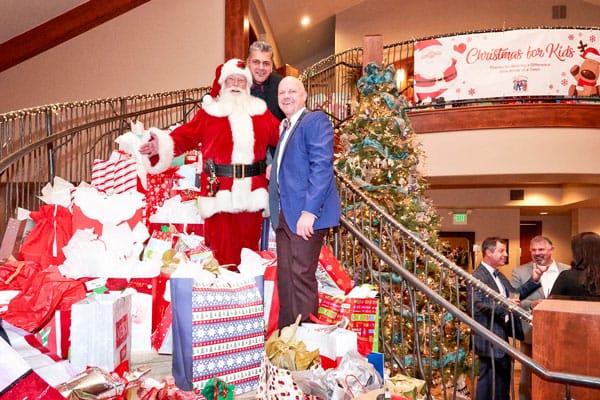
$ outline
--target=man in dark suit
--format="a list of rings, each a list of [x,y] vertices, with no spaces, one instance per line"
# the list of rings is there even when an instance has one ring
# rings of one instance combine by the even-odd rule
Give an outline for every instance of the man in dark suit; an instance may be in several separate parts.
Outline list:
[[[530,242],[530,251],[532,260],[528,263],[518,266],[512,271],[511,284],[514,288],[519,288],[532,277],[534,265],[539,265],[547,268],[540,280],[541,286],[525,298],[520,303],[521,307],[531,312],[537,304],[548,296],[558,275],[565,270],[570,269],[569,265],[557,262],[553,258],[552,254],[554,248],[551,239],[545,236],[534,236]],[[531,400],[532,369],[522,364],[521,369],[519,385],[519,400]],[[520,343],[520,350],[531,358],[532,354],[532,328],[530,323],[524,323],[523,328],[524,334],[524,338]]]
[[[273,49],[268,43],[261,41],[255,41],[250,45],[248,54],[247,63],[253,79],[251,90],[251,94],[264,100],[267,104],[267,108],[275,117],[281,121],[285,116],[282,110],[279,108],[277,95],[278,86],[282,76],[273,70],[274,66],[273,59]]]
[[[510,390],[512,359],[497,347],[493,347],[483,336],[474,334],[475,353],[479,356],[479,373],[475,397],[479,400],[508,400],[510,396]],[[507,297],[513,292],[518,292],[520,300],[540,287],[539,278],[543,272],[542,268],[535,266],[532,272],[532,277],[518,289],[513,288],[508,279],[497,269],[505,264],[507,256],[505,241],[498,237],[491,237],[484,240],[481,247],[483,257],[481,262],[474,272],[473,276],[492,289]],[[474,319],[482,325],[488,328],[496,335],[507,341],[510,336],[523,340],[523,333],[520,319],[514,317],[514,332],[509,311],[503,307],[498,305],[481,293],[473,288],[468,289],[467,307]],[[519,300],[513,300],[518,304]]]
[[[284,327],[294,322],[300,313],[303,321],[309,321],[310,314],[316,315],[318,307],[317,281],[315,276],[319,255],[326,234],[330,227],[338,226],[341,212],[340,200],[335,183],[333,165],[333,149],[334,133],[332,123],[322,111],[309,112],[305,107],[307,93],[302,83],[295,77],[284,77],[279,85],[278,96],[279,105],[286,115],[281,135],[270,171],[269,192],[269,202],[271,222],[276,234],[278,266],[278,289],[280,300],[279,326]]]

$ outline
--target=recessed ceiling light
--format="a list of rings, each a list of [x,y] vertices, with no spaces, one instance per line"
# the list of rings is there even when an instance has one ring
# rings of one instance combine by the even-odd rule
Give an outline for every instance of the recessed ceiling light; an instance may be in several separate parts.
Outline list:
[[[306,16],[304,16],[301,20],[300,22],[302,26],[306,26],[310,24],[310,17]]]
[[[545,211],[541,211],[543,212],[539,212],[539,215],[548,215],[549,213]]]

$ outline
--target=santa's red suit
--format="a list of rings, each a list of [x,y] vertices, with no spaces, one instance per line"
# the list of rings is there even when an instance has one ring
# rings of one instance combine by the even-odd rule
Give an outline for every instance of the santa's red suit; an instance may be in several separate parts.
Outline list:
[[[150,159],[152,165],[147,166],[150,173],[157,173],[169,168],[174,157],[200,146],[204,166],[200,176],[199,212],[205,221],[204,229],[206,242],[221,265],[239,265],[241,248],[258,249],[263,216],[268,215],[268,185],[264,163],[268,146],[276,147],[279,136],[279,122],[268,110],[263,100],[250,96],[249,87],[253,78],[240,60],[232,59],[218,68],[215,82],[220,89],[227,77],[233,74],[242,74],[247,77],[248,106],[242,109],[233,107],[221,100],[204,101],[203,107],[190,122],[177,128],[169,134],[158,130],[154,131],[158,140],[158,156]],[[218,182],[210,183],[211,169]]]

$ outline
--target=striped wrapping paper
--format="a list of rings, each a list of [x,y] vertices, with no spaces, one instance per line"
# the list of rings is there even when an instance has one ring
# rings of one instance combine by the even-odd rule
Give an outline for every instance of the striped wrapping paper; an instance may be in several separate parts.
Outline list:
[[[137,165],[135,159],[126,153],[119,151],[114,151],[108,160],[95,159],[92,168],[92,172],[91,185],[97,189],[109,195],[137,190]]]

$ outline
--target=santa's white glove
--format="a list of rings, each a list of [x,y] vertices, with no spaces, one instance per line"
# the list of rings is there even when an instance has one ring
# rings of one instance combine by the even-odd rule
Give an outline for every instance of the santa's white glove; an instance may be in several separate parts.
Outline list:
[[[146,142],[140,145],[139,152],[141,154],[150,157],[154,156],[158,154],[158,140],[156,135],[154,132],[150,132],[150,139]]]

